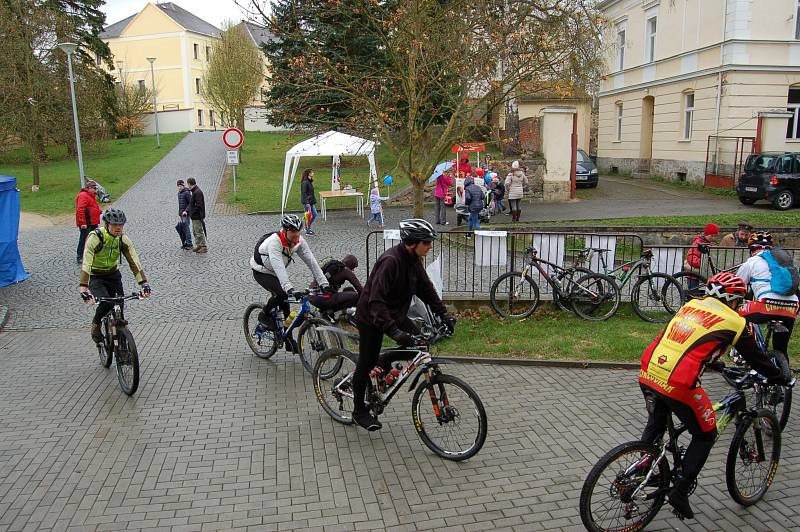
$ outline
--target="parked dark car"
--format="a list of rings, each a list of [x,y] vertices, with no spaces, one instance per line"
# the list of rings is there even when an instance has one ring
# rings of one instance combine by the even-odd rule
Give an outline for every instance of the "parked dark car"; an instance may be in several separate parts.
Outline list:
[[[587,153],[580,149],[577,150],[576,169],[576,187],[586,187],[593,188],[598,186],[598,171],[595,164]]]
[[[794,153],[774,153],[764,152],[750,155],[746,161],[743,174],[739,180],[736,190],[740,202],[746,205],[751,205],[760,200],[766,200],[772,203],[777,210],[786,210],[792,207],[800,195],[800,154]]]

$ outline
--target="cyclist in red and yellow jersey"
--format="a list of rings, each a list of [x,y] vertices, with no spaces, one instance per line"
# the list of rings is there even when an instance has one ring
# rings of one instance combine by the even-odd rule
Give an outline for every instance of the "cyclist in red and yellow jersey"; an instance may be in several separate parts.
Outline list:
[[[649,417],[641,439],[652,444],[665,432],[668,417],[672,411],[686,425],[692,437],[684,457],[682,475],[676,475],[673,487],[667,496],[670,504],[687,519],[694,516],[688,500],[688,495],[708,456],[717,436],[716,419],[712,405],[699,380],[707,365],[715,363],[732,344],[756,371],[778,384],[785,384],[788,380],[787,375],[778,363],[766,357],[758,347],[747,323],[736,311],[748,289],[742,279],[728,272],[721,272],[709,278],[705,290],[707,297],[690,301],[680,309],[666,327],[643,353],[639,380],[648,409]]]

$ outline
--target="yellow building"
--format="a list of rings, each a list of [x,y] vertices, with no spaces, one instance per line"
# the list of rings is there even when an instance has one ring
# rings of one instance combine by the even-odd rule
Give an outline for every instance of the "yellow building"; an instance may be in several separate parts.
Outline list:
[[[127,83],[137,82],[151,89],[153,81],[149,58],[156,58],[152,65],[155,82],[159,130],[165,132],[203,130],[214,130],[220,126],[214,112],[201,95],[201,86],[212,52],[213,43],[217,40],[221,30],[173,3],[148,3],[140,12],[106,27],[100,36],[109,46],[114,58],[115,69],[114,74],[118,80],[124,78]],[[257,45],[271,36],[266,29],[254,24],[242,22],[249,34]],[[247,110],[249,129],[269,129],[263,115]],[[151,114],[145,120],[147,133],[155,132]]]
[[[793,0],[605,0],[598,5],[610,23],[606,39],[609,44],[606,60],[608,74],[602,82],[599,99],[598,163],[601,169],[653,174],[702,183],[709,137],[756,137],[757,113],[775,109],[792,111],[784,138],[763,149],[800,151],[800,133],[797,120],[800,107],[800,2]],[[709,158],[730,159],[733,141],[720,141],[720,148],[712,140]]]

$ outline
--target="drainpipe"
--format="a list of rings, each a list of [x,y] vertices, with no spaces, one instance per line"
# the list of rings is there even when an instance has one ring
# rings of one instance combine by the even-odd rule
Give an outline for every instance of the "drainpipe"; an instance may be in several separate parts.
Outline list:
[[[724,49],[726,37],[727,23],[727,14],[728,0],[725,0],[723,7],[723,23],[722,36],[720,48],[720,62],[718,76],[716,102],[715,125],[715,135],[717,138],[714,157],[714,169],[715,175],[718,171],[719,163],[719,135],[721,112],[722,69],[724,62]]]

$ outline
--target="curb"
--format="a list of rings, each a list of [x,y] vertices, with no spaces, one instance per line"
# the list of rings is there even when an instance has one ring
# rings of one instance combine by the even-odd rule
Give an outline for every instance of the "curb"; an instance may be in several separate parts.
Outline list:
[[[0,306],[0,332],[2,332],[2,330],[7,321],[9,312],[8,311],[8,307],[1,305]]]
[[[554,367],[580,369],[612,369],[625,370],[640,369],[641,363],[624,362],[598,361],[560,360],[561,359],[551,360],[523,359],[509,358],[496,358],[440,355],[433,358],[442,358],[456,362],[461,363],[488,364],[493,365],[509,365],[535,367]]]

